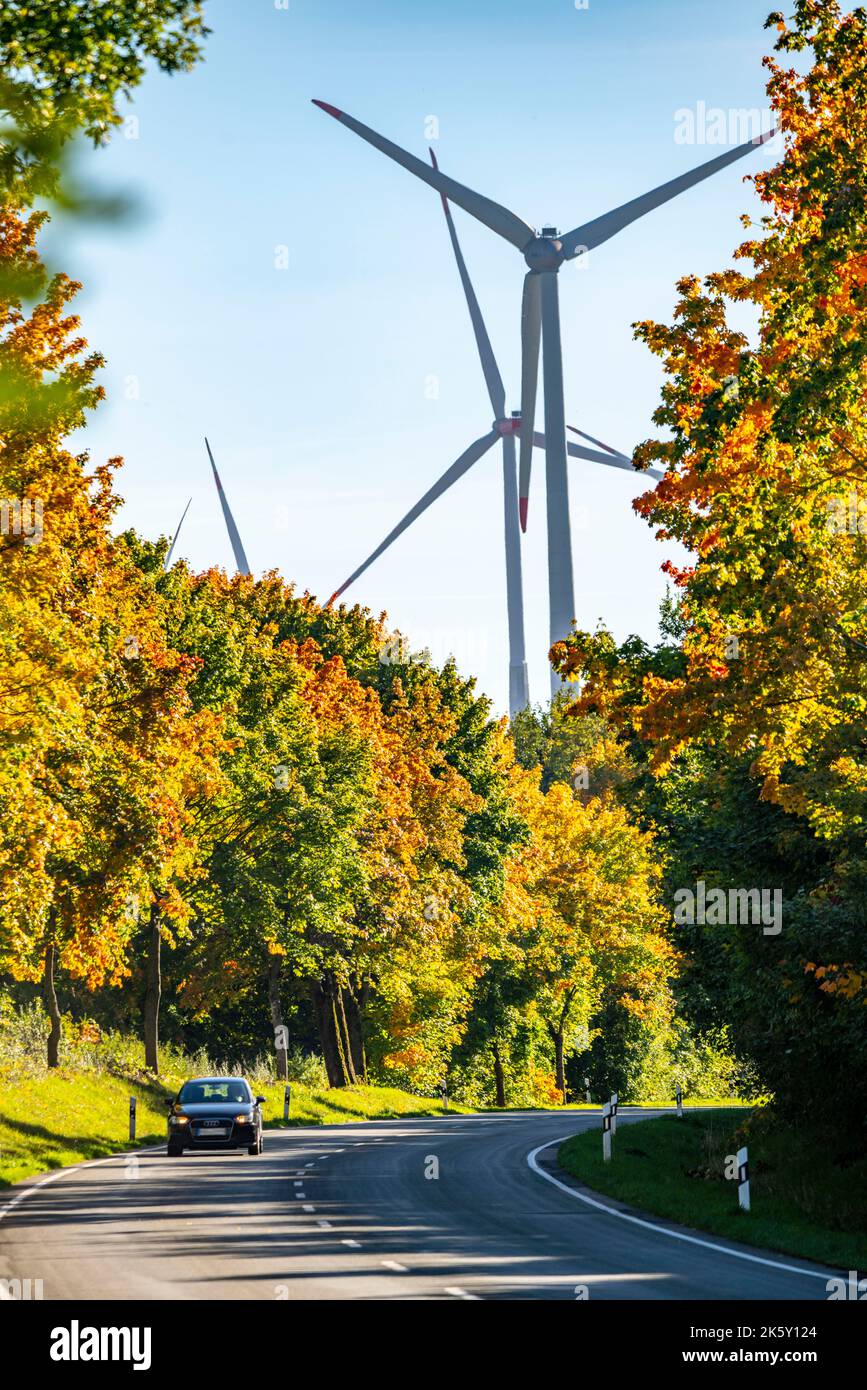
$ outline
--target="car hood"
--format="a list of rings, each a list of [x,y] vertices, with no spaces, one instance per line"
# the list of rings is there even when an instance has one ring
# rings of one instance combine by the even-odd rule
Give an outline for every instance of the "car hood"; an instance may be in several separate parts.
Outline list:
[[[179,1106],[181,1112],[191,1118],[215,1118],[232,1117],[243,1112],[250,1115],[254,1108],[252,1102],[221,1102],[183,1103]]]

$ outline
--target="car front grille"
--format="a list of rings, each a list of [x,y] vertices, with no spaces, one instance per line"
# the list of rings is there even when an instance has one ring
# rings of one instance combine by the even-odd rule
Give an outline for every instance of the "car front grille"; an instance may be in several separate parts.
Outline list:
[[[194,1139],[208,1140],[212,1139],[216,1142],[224,1141],[232,1136],[234,1126],[232,1121],[228,1119],[224,1121],[194,1121],[191,1125],[191,1129]],[[224,1133],[213,1133],[222,1129]]]

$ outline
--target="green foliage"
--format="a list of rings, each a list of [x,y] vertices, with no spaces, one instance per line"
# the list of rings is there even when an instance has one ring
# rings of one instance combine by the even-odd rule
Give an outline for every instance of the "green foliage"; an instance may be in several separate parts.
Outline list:
[[[39,196],[63,194],[59,179],[64,147],[79,131],[99,144],[122,119],[118,104],[141,82],[149,61],[168,74],[189,70],[201,56],[201,43],[208,32],[204,25],[202,0],[23,0],[5,0],[0,13],[0,109],[9,120],[0,133],[0,189],[4,200],[21,205]]]
[[[739,1055],[749,1061],[783,1113],[803,1124],[823,1114],[863,1139],[867,1104],[867,945],[863,928],[867,906],[865,715],[867,708],[867,607],[864,603],[865,539],[867,328],[867,10],[827,0],[795,0],[790,16],[772,15],[776,53],[766,59],[769,95],[783,139],[780,160],[752,180],[763,205],[760,221],[743,218],[749,239],[734,252],[738,267],[680,280],[673,323],[637,323],[636,334],[663,363],[666,375],[654,421],[665,433],[639,447],[636,462],[665,464],[665,477],[634,504],[662,540],[677,540],[688,552],[687,564],[663,563],[680,596],[666,606],[665,642],[653,650],[633,637],[619,647],[608,632],[576,632],[553,651],[557,670],[582,684],[574,713],[608,718],[655,780],[638,791],[670,857],[666,887],[765,889],[782,895],[782,931],[765,935],[759,925],[691,926],[678,933],[685,961],[680,997],[699,1031],[728,1022]],[[732,321],[746,306],[756,321],[753,342]]]

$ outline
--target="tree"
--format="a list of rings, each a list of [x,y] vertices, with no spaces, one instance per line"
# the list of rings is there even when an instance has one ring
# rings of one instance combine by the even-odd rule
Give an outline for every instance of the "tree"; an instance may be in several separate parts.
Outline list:
[[[52,0],[5,0],[0,17],[0,108],[10,120],[0,135],[0,196],[13,204],[31,203],[36,196],[59,195],[68,205],[73,194],[59,184],[64,147],[79,131],[99,145],[122,120],[118,105],[140,82],[150,59],[166,74],[190,69],[200,57],[202,41],[209,32],[204,25],[202,0],[68,0],[60,6]]]
[[[77,287],[64,276],[47,277],[34,246],[41,218],[0,210],[0,257],[11,272],[2,283],[25,286],[36,301],[27,309],[22,292],[0,300],[0,496],[4,499],[0,546],[0,802],[4,815],[0,901],[0,954],[18,977],[42,976],[51,1026],[49,1061],[57,1064],[60,1026],[54,979],[59,965],[94,986],[122,978],[135,918],[128,905],[164,894],[167,915],[183,911],[168,886],[192,866],[183,803],[192,786],[206,776],[210,729],[190,718],[185,694],[194,666],[167,649],[140,575],[109,534],[117,500],[110,485],[114,463],[88,476],[85,456],[72,456],[61,442],[102,395],[93,378],[101,359],[86,354],[76,318],[65,311]]]
[[[655,423],[669,427],[671,438],[642,445],[636,461],[666,463],[667,477],[635,504],[663,538],[678,538],[692,554],[686,568],[667,567],[681,594],[682,637],[677,651],[649,663],[644,652],[618,650],[607,633],[578,633],[552,652],[558,669],[585,682],[575,709],[600,713],[638,731],[655,768],[663,774],[691,747],[714,744],[736,763],[748,762],[763,797],[797,819],[793,832],[826,841],[829,861],[820,881],[806,882],[805,897],[792,905],[783,937],[745,952],[753,966],[743,977],[750,1013],[766,1020],[758,1066],[770,1064],[780,1104],[814,1114],[839,1104],[853,1070],[864,1071],[840,1042],[862,1032],[867,979],[862,923],[867,894],[863,830],[867,808],[864,732],[867,620],[863,597],[866,526],[861,499],[867,466],[865,399],[867,252],[865,126],[867,122],[867,13],[860,7],[846,15],[834,0],[798,0],[792,22],[772,14],[779,54],[810,53],[811,63],[796,69],[769,58],[769,91],[786,142],[781,162],[753,180],[766,208],[756,233],[735,254],[753,270],[728,270],[705,279],[684,278],[673,325],[642,324],[637,332],[665,364],[667,378]],[[755,344],[729,324],[730,304],[751,306],[759,318]],[[783,1068],[804,1042],[822,1056],[823,1080],[813,1067]]]
[[[632,825],[625,811],[609,797],[580,802],[566,786],[557,782],[544,795],[536,787],[534,774],[526,774],[517,794],[531,828],[531,839],[515,867],[528,901],[528,927],[521,941],[524,966],[535,982],[534,1001],[553,1041],[557,1090],[566,1095],[565,1058],[583,1035],[588,1045],[592,1019],[609,1000],[637,1017],[655,1013],[661,1022],[669,1007],[666,982],[675,960],[664,931],[665,918],[656,899],[657,879],[651,838]]]

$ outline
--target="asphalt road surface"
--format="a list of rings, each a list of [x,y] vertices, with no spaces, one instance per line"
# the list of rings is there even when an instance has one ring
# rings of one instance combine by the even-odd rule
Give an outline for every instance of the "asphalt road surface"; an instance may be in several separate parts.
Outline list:
[[[0,1278],[42,1279],[44,1299],[576,1299],[826,1299],[828,1272],[802,1261],[691,1232],[649,1216],[644,1225],[576,1198],[574,1184],[555,1166],[556,1140],[600,1121],[597,1113],[557,1111],[390,1121],[266,1132],[265,1154],[190,1155],[170,1160],[162,1149],[53,1174],[45,1185],[14,1187],[0,1202]],[[618,1129],[649,1113],[620,1111]]]

